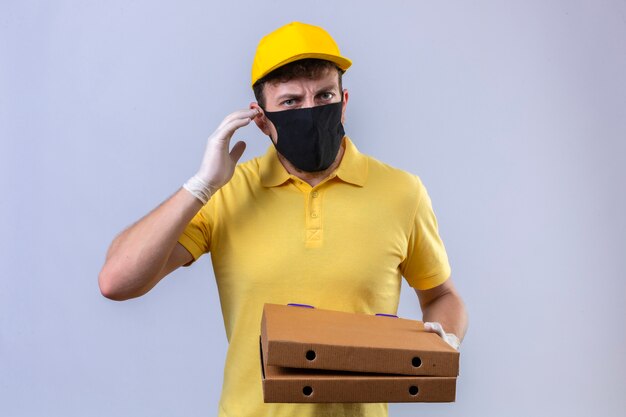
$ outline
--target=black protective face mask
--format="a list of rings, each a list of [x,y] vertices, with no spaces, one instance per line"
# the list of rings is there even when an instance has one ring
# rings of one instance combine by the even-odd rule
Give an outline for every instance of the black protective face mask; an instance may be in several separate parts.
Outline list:
[[[341,113],[343,101],[339,102],[307,108],[302,108],[271,112],[265,111],[265,115],[273,123],[276,128],[278,136],[275,146],[278,152],[282,155],[298,169],[309,172],[321,171],[326,169],[335,161],[342,139],[345,134],[341,119]]]

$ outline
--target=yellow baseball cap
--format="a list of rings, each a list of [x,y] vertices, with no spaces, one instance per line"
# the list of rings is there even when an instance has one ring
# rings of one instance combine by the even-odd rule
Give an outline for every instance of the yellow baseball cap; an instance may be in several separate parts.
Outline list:
[[[279,28],[263,37],[258,44],[252,67],[251,80],[252,85],[267,74],[279,67],[294,61],[307,58],[315,58],[327,60],[333,62],[344,71],[348,69],[352,63],[349,59],[341,55],[338,46],[330,34],[320,27],[299,22],[292,22]]]

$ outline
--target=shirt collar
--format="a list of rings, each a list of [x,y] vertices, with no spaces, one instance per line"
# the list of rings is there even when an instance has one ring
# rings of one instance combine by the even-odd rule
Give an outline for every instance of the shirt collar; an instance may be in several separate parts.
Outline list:
[[[367,177],[368,167],[367,157],[361,153],[347,135],[344,137],[345,151],[339,166],[334,173],[337,177],[345,182],[353,184],[362,187],[365,183]],[[259,173],[262,185],[266,187],[273,187],[278,186],[290,179],[290,176],[278,158],[276,149],[273,144],[268,147],[266,154],[260,158],[259,165]]]

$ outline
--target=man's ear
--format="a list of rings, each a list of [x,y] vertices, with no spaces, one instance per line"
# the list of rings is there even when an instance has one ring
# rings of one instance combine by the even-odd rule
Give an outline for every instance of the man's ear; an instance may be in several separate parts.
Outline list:
[[[254,119],[254,121],[261,131],[267,136],[268,136],[274,140],[273,138],[276,137],[276,131],[274,126],[271,122],[265,115],[264,110],[259,106],[257,102],[251,102],[250,105],[250,109],[256,109],[260,112]]]
[[[343,89],[343,93],[342,91],[343,97],[342,111],[341,118],[341,122],[342,124],[345,123],[345,114],[348,100],[349,96],[348,91],[347,89]]]
[[[270,133],[269,121],[266,117],[262,108],[255,102],[251,102],[249,108],[252,109],[256,109],[259,113],[254,119],[254,121],[259,128],[265,135],[269,135]]]

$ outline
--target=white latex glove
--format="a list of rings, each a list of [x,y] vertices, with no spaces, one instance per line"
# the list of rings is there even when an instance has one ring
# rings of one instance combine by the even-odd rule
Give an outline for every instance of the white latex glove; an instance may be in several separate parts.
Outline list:
[[[246,144],[241,141],[237,142],[229,153],[231,137],[236,130],[250,123],[259,113],[258,109],[237,110],[226,116],[217,129],[208,139],[201,165],[197,173],[182,186],[205,205],[212,195],[232,178],[237,163],[245,150]]]
[[[217,129],[208,139],[207,144],[201,165],[196,175],[197,177],[205,182],[215,191],[227,183],[232,177],[236,165],[245,150],[245,142],[241,141],[237,142],[230,151],[230,141],[235,131],[240,128],[249,124],[260,112],[256,109],[237,110],[225,117]]]
[[[455,334],[451,333],[446,333],[443,328],[441,324],[437,322],[424,322],[424,326],[425,330],[430,332],[437,333],[445,341],[456,350],[459,350],[460,344],[460,340]]]

